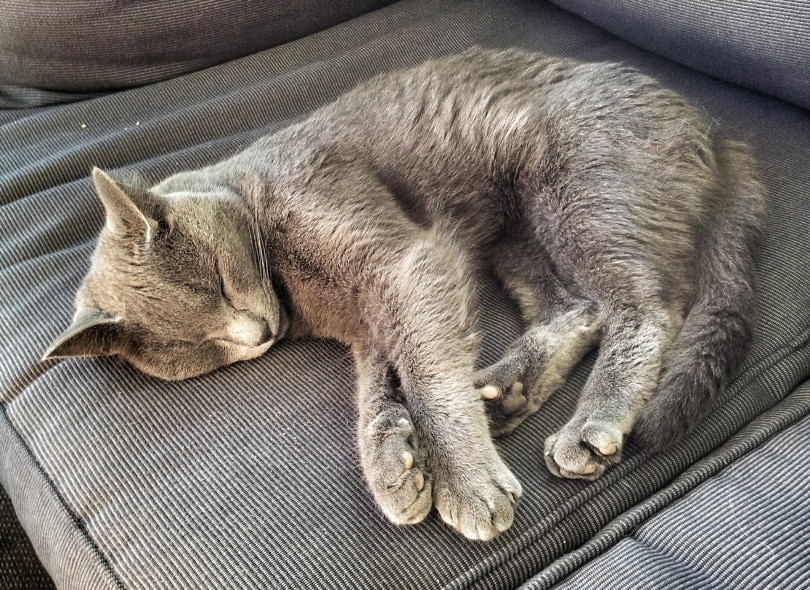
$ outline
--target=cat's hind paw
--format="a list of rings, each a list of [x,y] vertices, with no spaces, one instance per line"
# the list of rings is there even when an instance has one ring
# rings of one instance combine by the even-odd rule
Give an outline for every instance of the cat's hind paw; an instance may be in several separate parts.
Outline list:
[[[413,426],[403,406],[399,411],[389,409],[378,415],[366,429],[365,440],[361,442],[361,458],[368,484],[380,509],[391,522],[400,525],[414,524],[423,520],[433,507],[431,474],[425,469],[423,454],[419,448]]]
[[[485,403],[492,436],[501,436],[512,432],[527,418],[539,410],[543,403],[564,381],[564,376],[557,374],[555,363],[549,364],[547,336],[543,328],[533,328],[528,330],[510,346],[499,361],[478,371],[474,378],[474,384]]]
[[[522,381],[516,381],[506,386],[496,385],[487,380],[485,375],[481,375],[481,379],[477,380],[478,392],[484,402],[490,426],[490,434],[495,438],[509,433],[519,426],[522,421],[531,414],[529,410],[529,401],[524,392],[524,387]]]
[[[546,465],[553,474],[561,478],[594,480],[603,474],[607,467],[618,462],[621,458],[623,436],[620,430],[606,421],[588,420],[581,424],[571,421],[559,431],[546,439],[544,454]]]

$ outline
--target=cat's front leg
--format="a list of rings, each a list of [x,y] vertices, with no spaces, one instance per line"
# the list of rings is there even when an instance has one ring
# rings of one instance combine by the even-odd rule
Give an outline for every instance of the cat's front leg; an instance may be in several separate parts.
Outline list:
[[[422,372],[412,362],[406,371],[404,388],[399,388],[393,366],[384,353],[356,345],[353,349],[358,375],[358,449],[366,481],[380,509],[395,525],[415,524],[424,519],[434,504],[442,519],[467,537],[476,540],[490,540],[508,528],[513,521],[514,509],[521,496],[521,486],[497,454],[488,434],[482,405],[467,379],[461,378],[454,384],[446,378],[432,385],[414,382],[414,375]]]
[[[459,375],[430,382],[412,381],[413,374],[407,368],[403,373],[403,389],[408,392],[408,402],[420,443],[424,446],[428,468],[433,474],[433,500],[440,517],[448,524],[468,538],[475,540],[490,540],[509,528],[513,522],[515,509],[522,495],[522,487],[498,454],[489,435],[483,404],[473,387],[470,378]]]
[[[391,522],[401,525],[418,523],[424,519],[432,508],[432,477],[425,464],[424,451],[419,444],[409,412],[403,403],[402,392],[397,390],[392,366],[384,354],[356,344],[353,351],[357,373],[357,403],[359,415],[357,431],[358,449],[361,463],[367,483],[379,507]]]
[[[378,306],[372,315],[381,322],[374,331],[386,342],[399,377],[420,447],[424,450],[426,465],[433,478],[433,503],[444,521],[470,539],[490,540],[511,526],[516,505],[523,491],[520,484],[499,456],[490,435],[484,406],[473,385],[472,377],[477,350],[476,340],[472,336],[474,290],[471,283],[472,275],[463,263],[464,257],[450,242],[423,240],[413,245],[402,259],[393,265],[379,293]]]

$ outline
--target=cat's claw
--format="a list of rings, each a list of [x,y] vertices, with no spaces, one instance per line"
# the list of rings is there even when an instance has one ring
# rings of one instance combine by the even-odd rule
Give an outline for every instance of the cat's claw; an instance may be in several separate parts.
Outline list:
[[[433,505],[431,478],[424,465],[424,459],[418,445],[411,420],[403,415],[408,410],[402,409],[384,411],[367,427],[365,444],[361,444],[361,455],[369,486],[379,506],[391,522],[399,525],[414,524],[424,520]]]
[[[606,468],[620,461],[623,436],[620,430],[607,422],[587,419],[582,425],[579,421],[572,420],[559,431],[546,439],[544,454],[546,465],[553,474],[561,478],[594,480],[603,474]]]
[[[506,466],[499,459],[493,464],[482,468],[479,472],[467,473],[451,478],[437,480],[434,492],[434,502],[442,520],[469,539],[481,541],[489,541],[508,529],[513,522],[515,509],[522,495],[522,487]]]

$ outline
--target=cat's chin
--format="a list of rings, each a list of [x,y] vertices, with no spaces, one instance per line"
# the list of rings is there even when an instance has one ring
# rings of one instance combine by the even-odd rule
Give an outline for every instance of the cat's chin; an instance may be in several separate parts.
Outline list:
[[[263,355],[272,346],[278,341],[275,338],[267,342],[256,346],[249,346],[223,341],[218,342],[226,352],[228,364],[253,359]]]

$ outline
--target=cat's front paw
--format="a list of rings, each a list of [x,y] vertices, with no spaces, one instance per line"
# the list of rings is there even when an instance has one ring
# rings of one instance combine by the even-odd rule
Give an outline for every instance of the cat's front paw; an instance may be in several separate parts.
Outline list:
[[[384,411],[378,415],[360,435],[360,448],[361,460],[368,484],[379,507],[390,521],[399,525],[414,524],[423,520],[429,513],[433,504],[431,476],[425,467],[423,454],[419,448],[413,426],[406,409],[399,406]]]
[[[440,516],[445,522],[469,539],[485,541],[491,540],[510,527],[514,518],[514,511],[522,495],[522,486],[499,458],[490,465],[483,465],[461,470],[453,475],[441,478],[437,475],[434,491],[434,502]]]
[[[546,439],[544,453],[545,461],[550,471],[556,476],[565,478],[593,480],[602,475],[607,467],[618,462],[621,458],[623,435],[619,429],[607,422],[596,420],[587,420],[583,422],[572,420],[559,431]]]

